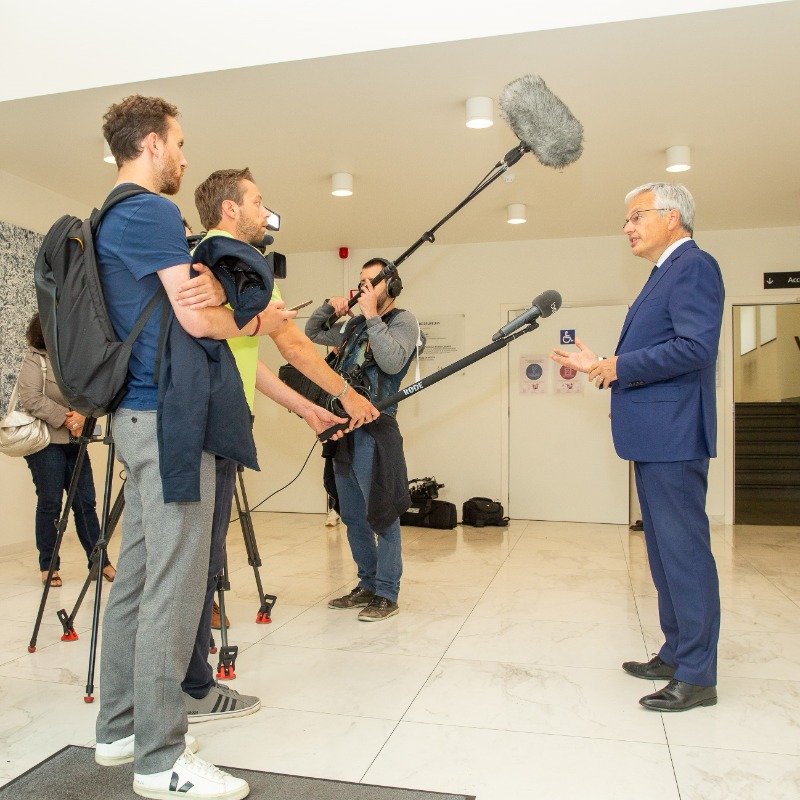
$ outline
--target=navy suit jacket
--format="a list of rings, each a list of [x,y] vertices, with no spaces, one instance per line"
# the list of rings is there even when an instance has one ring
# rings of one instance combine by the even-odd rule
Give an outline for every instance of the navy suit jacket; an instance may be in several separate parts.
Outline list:
[[[611,415],[613,439],[618,456],[627,460],[647,462],[670,462],[708,458],[716,456],[716,418],[715,371],[724,301],[724,288],[720,269],[714,258],[690,241],[679,246],[647,282],[627,314],[616,351],[617,380],[611,384]]]

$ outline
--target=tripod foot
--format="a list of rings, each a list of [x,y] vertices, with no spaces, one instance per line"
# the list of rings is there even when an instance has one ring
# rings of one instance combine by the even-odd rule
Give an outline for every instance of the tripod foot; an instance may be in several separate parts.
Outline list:
[[[220,658],[216,675],[217,680],[232,680],[236,678],[235,667],[236,658],[238,653],[238,646],[234,646],[221,647],[220,654]]]
[[[72,625],[72,618],[67,614],[66,610],[62,609],[57,612],[57,616],[62,625],[63,633],[61,637],[61,641],[75,641],[79,638]]]
[[[215,645],[210,647],[209,648],[209,653],[212,654],[216,654],[218,649]]]
[[[29,653],[32,653],[36,652],[36,647],[34,646],[27,646],[29,647],[27,649]]]
[[[218,669],[216,676],[216,680],[232,680],[236,678],[236,674],[232,666],[228,665],[221,665]]]
[[[86,695],[84,698],[84,702],[88,704],[93,703],[94,699],[94,697],[90,695]]]
[[[270,594],[264,594],[256,619],[257,624],[267,624],[272,622],[271,616],[271,612],[277,600],[277,596]]]

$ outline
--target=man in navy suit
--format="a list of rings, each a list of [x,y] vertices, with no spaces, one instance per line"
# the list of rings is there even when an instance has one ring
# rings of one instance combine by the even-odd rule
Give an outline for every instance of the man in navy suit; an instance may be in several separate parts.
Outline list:
[[[652,274],[627,314],[614,357],[601,358],[575,338],[579,353],[554,350],[553,360],[586,373],[598,388],[611,388],[611,421],[615,449],[621,458],[633,461],[651,573],[657,590],[660,622],[666,642],[649,662],[625,662],[622,669],[637,678],[671,680],[664,688],[639,700],[644,707],[662,711],[679,711],[716,704],[717,647],[720,621],[719,582],[710,544],[709,524],[705,509],[709,460],[716,455],[715,368],[724,302],[724,287],[718,263],[693,242],[694,202],[688,190],[679,184],[650,183],[634,189],[626,197],[627,210],[624,228],[633,254],[655,263]]]

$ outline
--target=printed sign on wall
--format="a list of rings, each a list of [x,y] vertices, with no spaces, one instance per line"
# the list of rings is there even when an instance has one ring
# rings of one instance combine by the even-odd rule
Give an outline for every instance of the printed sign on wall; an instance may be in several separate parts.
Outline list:
[[[546,394],[548,390],[548,380],[550,359],[545,355],[534,355],[532,356],[521,356],[519,363],[519,390],[521,395],[533,395]]]
[[[465,314],[460,314],[427,316],[419,319],[419,327],[426,337],[425,349],[420,355],[421,374],[428,376],[464,357],[465,353]]]
[[[575,342],[575,329],[562,329],[560,332],[560,345],[573,345]]]
[[[567,366],[559,366],[555,384],[555,390],[557,394],[583,394],[586,378],[583,374],[572,368]]]

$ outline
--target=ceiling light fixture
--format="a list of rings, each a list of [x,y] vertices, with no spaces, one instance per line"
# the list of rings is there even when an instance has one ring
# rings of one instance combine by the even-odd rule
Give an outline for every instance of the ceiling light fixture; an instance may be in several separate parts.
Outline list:
[[[108,142],[104,140],[103,145],[103,161],[110,164],[115,164],[115,159],[111,152]]]
[[[672,146],[666,149],[666,171],[671,172],[681,172],[691,170],[691,165],[690,150],[689,146]]]
[[[469,128],[487,128],[493,126],[493,100],[489,97],[469,97],[466,102],[466,126]]]
[[[332,186],[331,190],[331,194],[335,196],[351,196],[353,193],[353,177],[350,173],[333,173],[331,181]]]
[[[510,224],[521,224],[526,222],[526,206],[523,204],[510,204],[507,208],[507,222]]]

